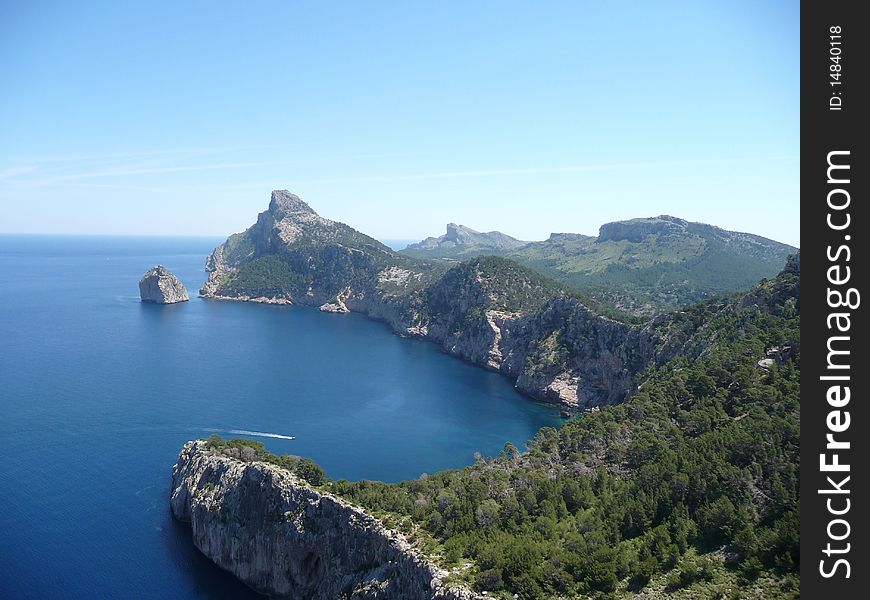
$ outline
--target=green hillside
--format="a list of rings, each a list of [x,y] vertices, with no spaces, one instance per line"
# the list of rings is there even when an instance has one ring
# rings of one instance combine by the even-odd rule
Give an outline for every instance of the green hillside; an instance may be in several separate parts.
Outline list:
[[[795,262],[783,273],[735,302],[699,304],[677,319],[701,320],[706,325],[689,346],[705,346],[702,359],[683,355],[652,370],[638,394],[628,402],[575,418],[558,429],[542,428],[525,454],[507,446],[500,457],[479,460],[475,466],[398,484],[337,482],[333,489],[368,508],[389,514],[429,541],[430,547],[479,590],[528,598],[573,596],[624,597],[648,588],[667,597],[749,597],[753,588],[763,589],[763,598],[798,596],[799,346],[799,275]],[[773,348],[780,348],[779,359],[769,370],[756,364]]]
[[[405,252],[419,258],[439,258],[443,260],[461,260],[476,255],[496,255],[508,257],[554,279],[600,305],[638,316],[649,316],[695,303],[715,295],[746,290],[761,278],[774,276],[783,266],[787,255],[795,251],[793,247],[755,235],[728,231],[708,225],[688,222],[674,217],[661,217],[610,223],[602,226],[598,237],[566,233],[552,234],[548,240],[530,243],[514,249],[495,249],[474,243],[427,251],[423,248]]]

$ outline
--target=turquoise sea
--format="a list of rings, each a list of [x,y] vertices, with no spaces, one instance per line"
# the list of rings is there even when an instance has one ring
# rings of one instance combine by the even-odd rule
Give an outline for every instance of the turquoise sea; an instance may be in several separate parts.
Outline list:
[[[558,411],[522,398],[505,378],[442,354],[432,343],[398,338],[384,325],[357,315],[326,315],[314,309],[201,300],[194,295],[205,278],[202,264],[219,239],[25,236],[0,235],[0,562],[0,598],[246,598],[254,595],[195,551],[187,527],[172,520],[168,507],[170,473],[180,447],[189,439],[243,430],[275,452],[310,456],[334,478],[396,480],[472,463],[474,453],[495,454],[508,440],[520,446],[541,426],[559,424]],[[141,305],[136,284],[143,271],[160,262],[181,277],[193,296],[191,302],[170,306]]]

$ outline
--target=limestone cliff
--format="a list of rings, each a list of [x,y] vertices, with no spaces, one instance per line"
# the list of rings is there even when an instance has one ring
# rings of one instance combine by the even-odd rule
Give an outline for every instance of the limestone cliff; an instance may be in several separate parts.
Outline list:
[[[188,301],[189,297],[186,288],[178,278],[162,265],[157,265],[144,273],[139,282],[140,297],[142,302],[148,303],[167,304]]]
[[[508,259],[491,256],[475,258],[450,268],[439,261],[418,260],[395,252],[379,242],[343,224],[319,216],[297,196],[281,190],[273,192],[268,210],[260,214],[255,224],[215,249],[205,265],[210,277],[200,293],[211,298],[310,305],[329,312],[360,312],[387,323],[400,335],[421,337],[437,343],[444,351],[512,378],[520,390],[537,399],[574,408],[583,408],[622,401],[637,387],[639,375],[660,353],[663,342],[655,328],[630,325],[599,316],[551,280]]]
[[[210,449],[203,440],[185,444],[173,469],[170,501],[173,515],[180,520],[190,522],[196,547],[219,566],[234,574],[252,588],[273,598],[323,600],[349,599],[418,600],[475,600],[479,597],[465,588],[444,584],[447,573],[420,553],[399,533],[385,528],[377,519],[337,497],[317,490],[284,469],[264,462],[247,462]]]

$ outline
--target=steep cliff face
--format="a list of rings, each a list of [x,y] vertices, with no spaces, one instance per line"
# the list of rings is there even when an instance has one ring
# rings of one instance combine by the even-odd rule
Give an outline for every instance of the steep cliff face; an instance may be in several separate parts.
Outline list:
[[[538,311],[517,321],[505,334],[510,343],[500,370],[517,376],[517,387],[529,393],[564,405],[585,408],[624,401],[637,387],[641,372],[651,363],[662,340],[647,328],[632,326],[596,315],[575,298],[559,297],[550,301]]]
[[[307,600],[364,599],[429,600],[475,600],[479,596],[463,588],[446,586],[443,581],[447,574],[413,548],[401,534],[385,528],[376,518],[334,496],[315,490],[284,469],[263,462],[246,462],[209,449],[203,440],[185,444],[173,469],[170,505],[175,517],[191,524],[195,546],[217,564],[235,575],[255,590],[275,598]]]
[[[483,257],[462,264],[452,269],[427,290],[428,337],[439,343],[446,351],[470,361],[498,371],[515,380],[518,389],[538,399],[574,408],[583,408],[622,401],[636,388],[638,376],[654,357],[659,338],[647,329],[629,325],[597,315],[575,298],[568,297],[550,281],[511,261],[495,257]]]
[[[439,262],[414,259],[396,252],[343,224],[319,216],[298,197],[285,191],[274,191],[268,210],[260,214],[255,225],[240,234],[233,235],[213,252],[205,265],[210,277],[201,291],[203,297],[319,306],[321,310],[338,313],[354,311],[388,323],[398,334],[431,339],[447,352],[510,377],[523,392],[539,400],[579,408],[623,401],[636,387],[639,373],[654,359],[659,339],[652,330],[617,322],[594,313],[551,280],[506,258],[478,257],[449,269]]]

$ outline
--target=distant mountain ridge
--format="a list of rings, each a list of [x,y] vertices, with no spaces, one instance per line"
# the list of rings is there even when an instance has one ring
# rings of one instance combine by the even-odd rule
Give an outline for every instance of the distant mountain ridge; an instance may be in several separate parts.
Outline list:
[[[725,230],[708,224],[696,223],[668,215],[607,223],[601,226],[597,237],[571,233],[554,233],[545,241],[521,243],[512,247],[499,246],[488,241],[499,236],[515,240],[499,232],[489,232],[485,241],[471,236],[431,238],[409,247],[402,253],[419,258],[460,260],[475,256],[494,255],[509,258],[552,278],[599,304],[641,317],[649,316],[695,303],[716,294],[744,291],[763,278],[776,275],[796,248],[753,234]]]

